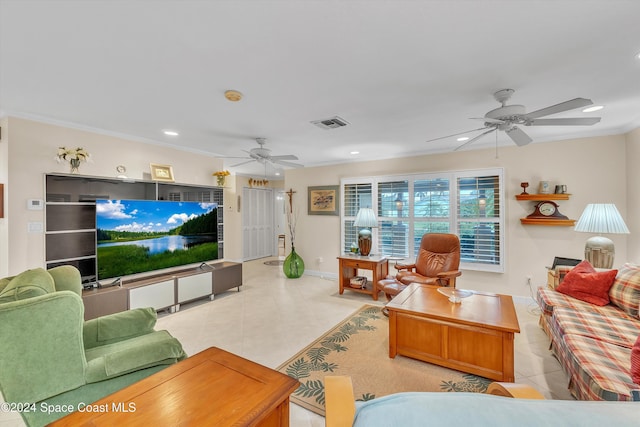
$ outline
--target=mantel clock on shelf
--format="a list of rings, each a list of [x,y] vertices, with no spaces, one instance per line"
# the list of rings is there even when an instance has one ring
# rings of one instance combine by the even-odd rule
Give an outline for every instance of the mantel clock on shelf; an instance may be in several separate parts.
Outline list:
[[[560,213],[558,209],[559,205],[552,201],[548,200],[544,200],[536,203],[534,212],[527,216],[526,218],[531,219],[568,219],[568,217]]]

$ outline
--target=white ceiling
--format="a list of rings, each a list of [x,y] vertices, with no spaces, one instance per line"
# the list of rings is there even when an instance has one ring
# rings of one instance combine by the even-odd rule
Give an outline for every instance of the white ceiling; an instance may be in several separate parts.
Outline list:
[[[264,137],[273,155],[295,154],[305,166],[400,157],[421,153],[450,152],[461,143],[452,138],[425,143],[429,139],[482,127],[482,122],[469,120],[499,106],[491,95],[497,90],[510,87],[516,91],[509,104],[524,104],[529,112],[577,97],[589,98],[606,108],[596,113],[568,112],[557,117],[602,116],[601,123],[586,127],[528,127],[524,130],[537,142],[625,132],[640,125],[640,37],[640,0],[384,1],[330,0],[232,1],[46,1],[0,0],[0,113],[70,125],[221,156],[245,156],[244,151],[257,146],[253,138]],[[309,122],[338,115],[351,125],[337,130],[321,130]],[[264,174],[264,166],[254,163],[230,171],[245,174]],[[245,94],[241,102],[228,102],[222,94],[232,88]],[[492,146],[496,141],[492,135],[472,144],[469,149]],[[503,132],[497,141],[501,146],[514,144]],[[163,129],[177,130],[180,137],[163,136]],[[242,160],[226,159],[226,168]]]

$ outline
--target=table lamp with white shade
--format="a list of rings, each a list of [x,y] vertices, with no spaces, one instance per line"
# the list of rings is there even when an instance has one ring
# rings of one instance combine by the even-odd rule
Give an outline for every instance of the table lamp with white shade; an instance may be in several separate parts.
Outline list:
[[[358,234],[358,243],[360,254],[364,256],[368,256],[371,250],[372,244],[372,233],[369,228],[377,227],[377,218],[372,208],[361,208],[358,212],[354,224],[355,227],[365,227],[360,230]]]
[[[630,234],[629,230],[619,212],[614,204],[588,204],[578,221],[575,227],[575,231],[602,234]],[[595,268],[612,268],[615,255],[615,250],[613,241],[603,236],[593,236],[588,239],[585,246],[585,259],[591,263]]]

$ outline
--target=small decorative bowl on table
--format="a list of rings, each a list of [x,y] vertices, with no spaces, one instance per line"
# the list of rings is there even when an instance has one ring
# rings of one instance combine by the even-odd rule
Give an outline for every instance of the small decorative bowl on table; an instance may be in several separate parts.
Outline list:
[[[475,293],[470,290],[459,289],[448,287],[442,287],[438,288],[438,292],[448,297],[449,301],[453,303],[461,303],[463,299],[471,296]]]

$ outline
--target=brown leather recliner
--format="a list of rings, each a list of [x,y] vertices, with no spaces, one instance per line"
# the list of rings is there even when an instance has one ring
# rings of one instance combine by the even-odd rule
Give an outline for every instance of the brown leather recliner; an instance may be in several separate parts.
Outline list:
[[[389,300],[412,283],[420,283],[442,287],[456,287],[456,278],[462,274],[459,270],[460,256],[460,240],[455,234],[435,233],[428,233],[422,236],[420,248],[415,263],[406,265],[396,264],[398,272],[394,278],[390,276],[378,282],[378,289],[382,289]]]

